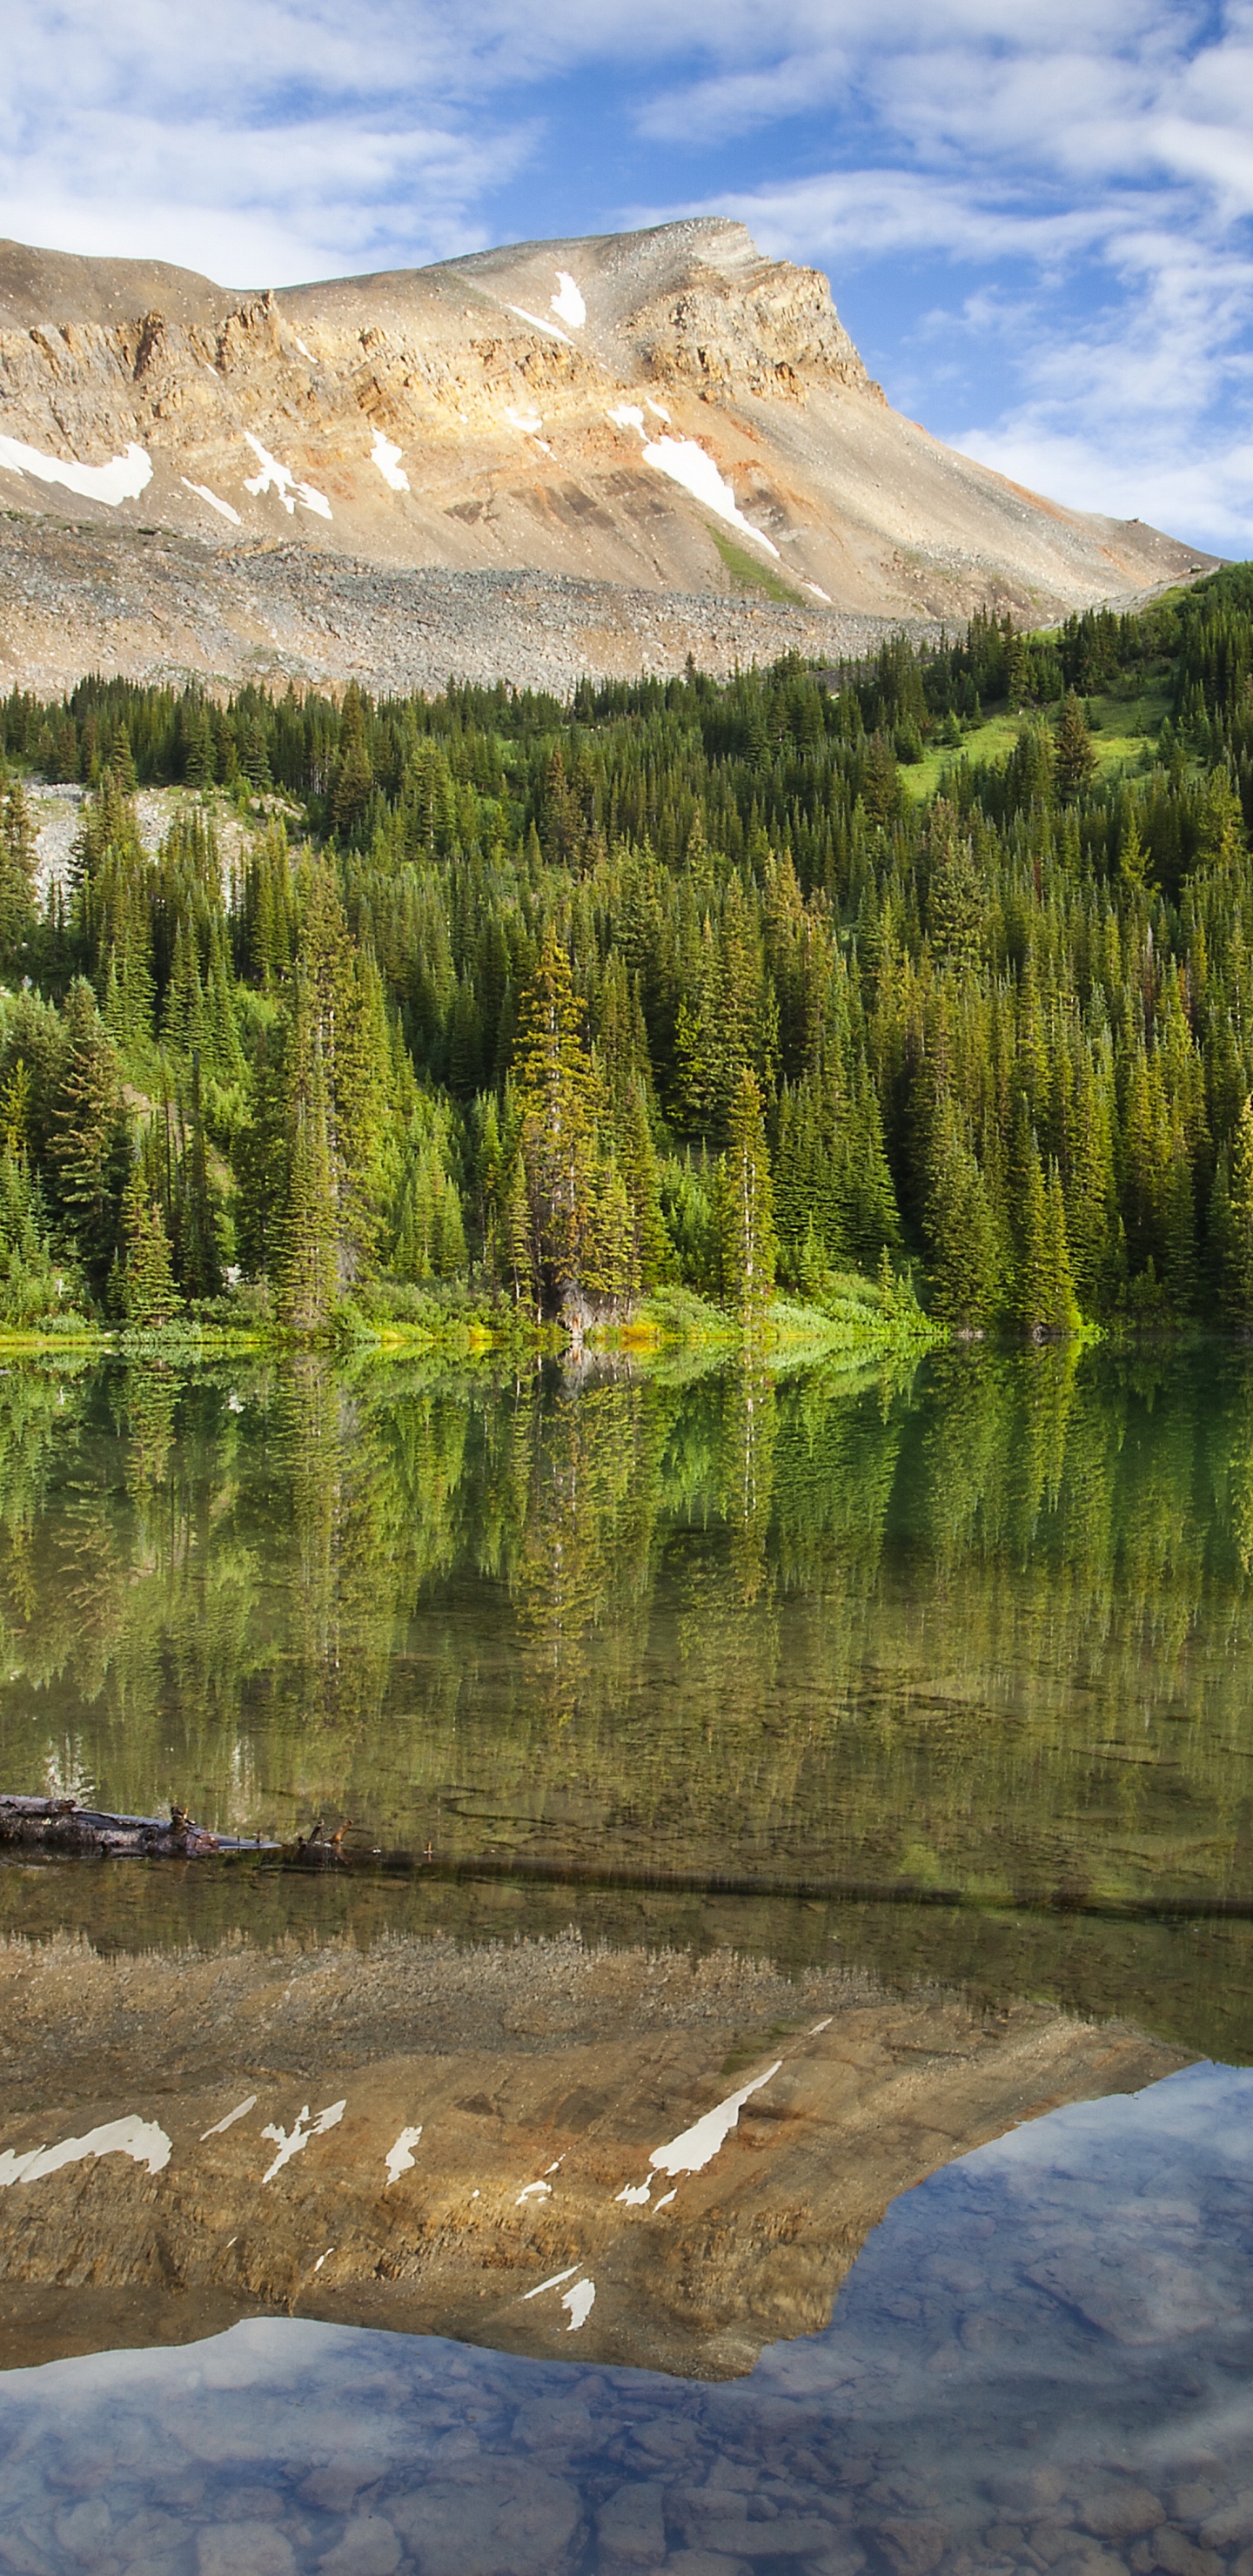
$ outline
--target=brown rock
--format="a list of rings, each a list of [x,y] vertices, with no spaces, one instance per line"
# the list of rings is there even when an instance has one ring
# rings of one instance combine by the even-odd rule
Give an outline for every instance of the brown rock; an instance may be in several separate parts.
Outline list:
[[[198,2539],[198,2576],[241,2576],[245,2569],[248,2576],[297,2576],[297,2563],[291,2544],[282,2532],[269,2522],[242,2521],[220,2524],[209,2530],[201,2530]]]
[[[1176,2528],[1168,2527],[1154,2533],[1152,2543],[1156,2567],[1164,2572],[1164,2576],[1223,2576],[1223,2561],[1216,2551],[1199,2546]]]
[[[1165,2509],[1158,2497],[1145,2487],[1119,2483],[1084,2497],[1079,2509],[1079,2518],[1083,2528],[1102,2539],[1125,2540],[1153,2530],[1166,2520]]]
[[[1245,2490],[1233,2499],[1210,2510],[1200,2524],[1198,2536],[1203,2545],[1222,2551],[1236,2544],[1253,2542],[1253,2490]]]
[[[393,2576],[401,2561],[402,2549],[393,2525],[378,2514],[364,2514],[350,2518],[340,2540],[317,2561],[322,2576]]]
[[[436,2478],[388,2507],[395,2525],[417,2557],[423,2576],[562,2576],[581,2517],[577,2493],[562,2482],[520,2463],[506,2468],[484,2465],[462,2482]]]
[[[948,2534],[943,2526],[933,2521],[889,2518],[875,2527],[874,2540],[895,2576],[930,2576],[930,2571],[938,2566],[948,2544]]]
[[[666,2539],[664,2523],[665,2486],[655,2482],[643,2480],[622,2484],[602,2505],[597,2516],[598,2539],[602,2551],[614,2553],[620,2559],[642,2565],[656,2564],[666,2556]]]

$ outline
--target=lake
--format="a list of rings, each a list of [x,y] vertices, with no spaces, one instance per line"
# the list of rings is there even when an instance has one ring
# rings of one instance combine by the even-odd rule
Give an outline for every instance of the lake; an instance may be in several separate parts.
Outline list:
[[[1249,2308],[1253,1989],[1253,1348],[1202,1339],[1118,1348],[940,1351],[893,1373],[600,1360],[513,1373],[382,1358],[15,1364],[0,1379],[0,1784],[151,1813],[175,1797],[217,1830],[282,1842],[344,1824],[343,1866],[31,1862],[0,1865],[6,2114],[0,2141],[0,2567],[207,2570],[675,2570],[679,2576],[1050,2566],[1216,2576],[1253,2545]]]

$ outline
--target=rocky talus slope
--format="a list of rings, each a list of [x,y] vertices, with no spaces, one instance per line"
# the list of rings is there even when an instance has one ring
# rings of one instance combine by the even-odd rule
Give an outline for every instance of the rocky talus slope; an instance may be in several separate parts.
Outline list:
[[[358,678],[383,688],[439,683],[450,673],[566,685],[579,672],[674,668],[689,650],[711,670],[795,645],[817,655],[857,649],[886,622],[921,627],[989,603],[1035,620],[1186,577],[1202,559],[1149,528],[1062,510],[946,448],[889,408],[839,321],[822,275],[761,258],[743,226],[705,219],[622,236],[517,246],[427,268],[269,292],[236,293],[160,263],[95,261],[0,244],[0,676],[47,688],[93,666],[143,676]]]

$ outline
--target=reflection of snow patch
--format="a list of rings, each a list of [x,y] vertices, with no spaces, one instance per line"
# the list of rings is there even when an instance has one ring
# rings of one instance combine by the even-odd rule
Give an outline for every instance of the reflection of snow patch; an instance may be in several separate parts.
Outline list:
[[[702,2170],[719,2151],[727,2136],[736,2127],[741,2108],[758,2091],[764,2088],[779,2070],[783,2061],[776,2061],[768,2070],[707,2112],[687,2130],[652,2153],[649,2160],[652,2166],[671,2175]]]
[[[575,344],[570,339],[568,334],[555,325],[523,308],[511,303],[507,309],[526,321],[547,336],[565,345],[573,348]]]
[[[276,460],[251,431],[243,434],[260,462],[263,471],[255,478],[245,480],[244,488],[258,498],[270,489],[276,491],[289,515],[293,513],[297,498],[305,507],[329,520],[333,517],[330,505],[324,496],[306,482],[296,482],[290,470]]]
[[[202,2141],[222,2134],[254,2108],[259,2097],[254,2092],[229,2112],[224,2117],[201,2134]]]
[[[414,2168],[415,2159],[411,2151],[422,2135],[422,2124],[404,2127],[385,2159],[388,2179],[385,2189],[390,2187],[403,2173]]]
[[[522,2295],[523,2301],[531,2300],[572,2277],[580,2266],[576,2263],[550,2277]]]
[[[643,437],[644,423],[642,408],[625,403],[610,408],[607,413],[607,418],[615,425],[625,429],[634,427]]]
[[[340,2122],[347,2103],[342,2099],[337,2103],[325,2108],[311,2124],[309,2105],[304,2106],[298,2115],[290,2134],[279,2125],[267,2124],[260,2134],[275,2143],[278,2153],[262,2177],[264,2183],[271,2181],[294,2156],[305,2149],[312,2138],[324,2134]]]
[[[539,2180],[524,2187],[517,2197],[515,2206],[521,2206],[535,2198],[543,2199],[552,2196],[552,2184],[546,2180]]]
[[[550,308],[562,322],[569,324],[572,329],[582,328],[586,321],[586,309],[585,302],[576,282],[568,272],[558,271],[558,292],[550,298]]]
[[[233,506],[212,492],[209,488],[194,482],[183,475],[182,480],[186,488],[210,506],[234,525],[238,526],[242,524],[241,517]]]
[[[0,465],[19,475],[28,474],[48,484],[61,484],[78,495],[116,507],[126,500],[138,498],[152,479],[153,467],[146,449],[132,441],[122,455],[99,467],[51,457],[28,444],[0,434]]]
[[[569,2312],[570,2319],[569,2331],[576,2331],[582,2327],[595,2301],[595,2285],[590,2279],[584,2278],[577,2281],[563,2297],[560,2305]]]
[[[145,2165],[151,2175],[163,2171],[171,2159],[171,2140],[161,2127],[131,2114],[93,2129],[82,2137],[70,2137],[53,2146],[36,2148],[19,2154],[7,2149],[0,2157],[0,2189],[19,2182],[32,2182],[86,2159],[120,2152]]]
[[[381,428],[374,431],[371,460],[393,491],[406,491],[410,489],[409,478],[399,464],[403,449],[385,436]]]
[[[648,2204],[651,2186],[650,2180],[646,2179],[640,2186],[625,2186],[615,2197],[616,2201],[632,2207]]]

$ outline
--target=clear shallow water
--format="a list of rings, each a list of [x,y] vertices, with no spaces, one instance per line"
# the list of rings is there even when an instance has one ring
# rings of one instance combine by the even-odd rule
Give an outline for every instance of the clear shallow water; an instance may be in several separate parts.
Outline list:
[[[617,2576],[655,2566],[679,2576],[852,2576],[863,2568],[907,2576],[1056,2567],[1065,2576],[1244,2575],[1253,2538],[1253,2074],[1202,2065],[1134,2097],[1065,2109],[965,2158],[897,2202],[862,2252],[825,2334],[771,2349],[748,2380],[710,2386],[566,2361],[556,2312],[550,2364],[460,2346],[280,2320],[253,2321],[200,2346],[53,2364],[0,2380],[0,2563],[36,2572],[143,2570],[145,2576],[395,2576]]]
[[[1253,1350],[1218,1343],[1158,1351],[937,1355],[907,1380],[542,1371],[522,1383],[417,1366],[17,1369],[0,1378],[0,1782],[150,1810],[174,1793],[219,1826],[281,1833],[349,1814],[363,1874],[312,1884],[275,1871],[0,1867],[0,1929],[81,1928],[104,1947],[408,1930],[562,1930],[854,1964],[1129,2015],[1163,2037],[1235,2060],[1253,2052]],[[556,2326],[551,2363],[270,2318],[197,2346],[7,2372],[0,2396],[0,2568],[351,2576],[578,2576],[666,2566],[679,2576],[1061,2567],[1064,2576],[1253,2576],[1253,2321],[1250,2076],[1210,2066],[1138,2097],[1060,2113],[938,2175],[894,2207],[849,2276],[828,2334],[774,2349],[746,2382],[705,2387],[566,2360]],[[390,1877],[370,1857],[430,1844],[435,1864]]]

